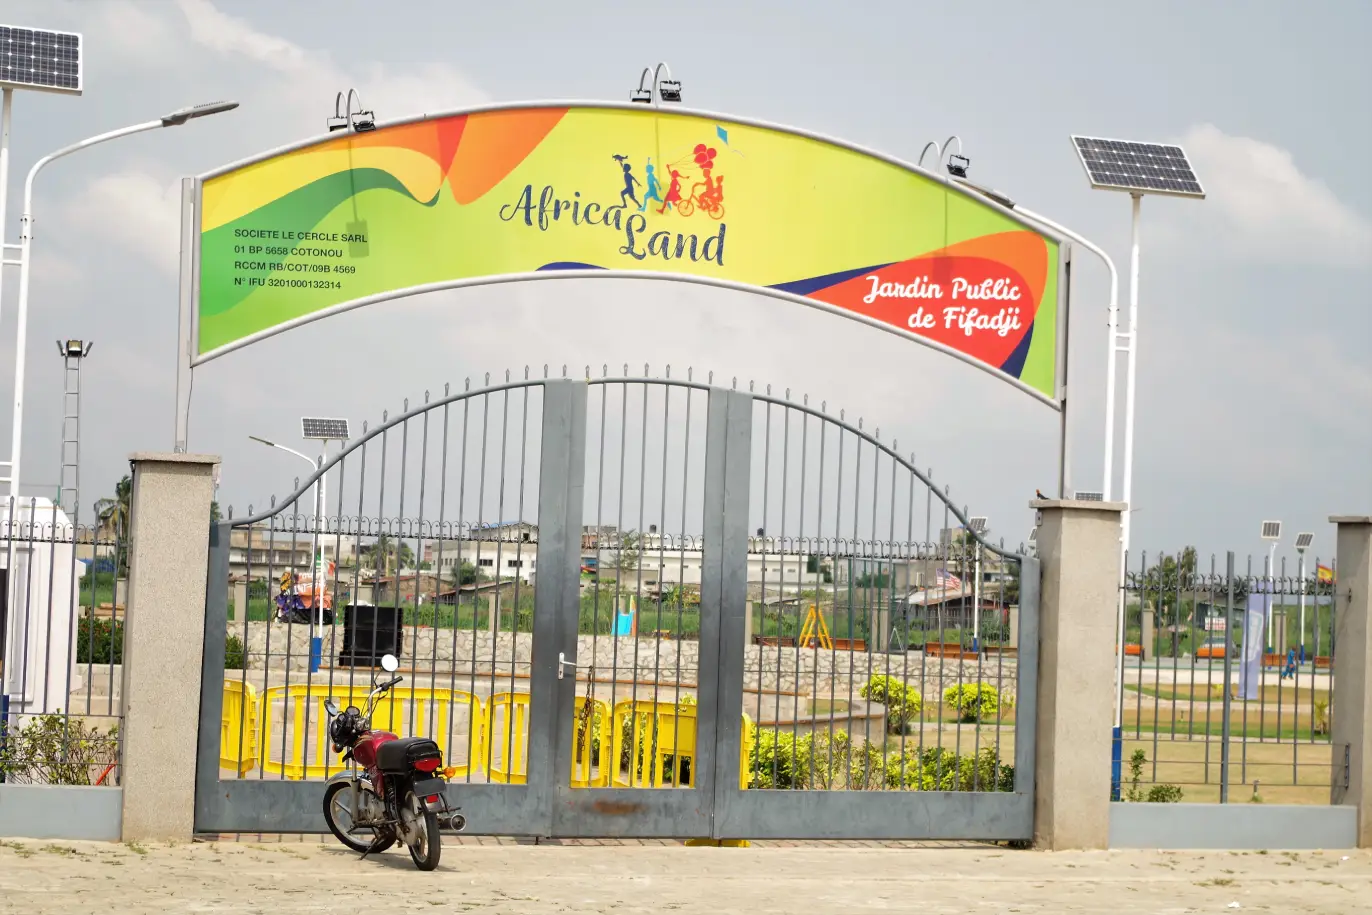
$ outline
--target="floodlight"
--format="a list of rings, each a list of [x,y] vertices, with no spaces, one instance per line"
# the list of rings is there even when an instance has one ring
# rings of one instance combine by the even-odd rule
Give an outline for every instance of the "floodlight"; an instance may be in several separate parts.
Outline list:
[[[953,177],[965,179],[970,166],[970,159],[962,155],[956,154],[949,157],[947,165],[947,170]]]
[[[238,102],[225,100],[198,104],[178,109],[162,117],[161,121],[163,126],[180,126],[190,120],[233,110],[240,106]]]
[[[81,55],[82,35],[76,33],[0,25],[0,87],[28,89],[78,95],[82,93],[83,76]]]
[[[1278,521],[1262,521],[1260,539],[1275,541],[1280,539],[1282,522]]]
[[[968,519],[968,529],[974,533],[980,535],[986,531],[988,519],[986,516],[974,516]]]
[[[336,441],[346,441],[350,438],[348,419],[339,419],[305,417],[301,418],[302,438],[309,440]]]
[[[1302,553],[1309,548],[1313,541],[1314,533],[1304,532],[1306,533],[1299,533],[1296,538],[1295,547],[1297,551]]]
[[[347,129],[349,125],[348,117],[340,115],[334,115],[326,119],[326,124],[328,131],[333,132],[338,130]]]
[[[68,358],[82,358],[88,354],[93,347],[93,343],[87,344],[80,340],[69,340],[63,341],[58,341],[57,346],[60,354]]]
[[[376,126],[374,112],[370,110],[360,110],[350,114],[351,124],[352,128],[358,132],[365,132],[375,130]]]
[[[637,88],[632,91],[631,96],[631,102],[636,103],[651,104],[652,100],[652,90],[645,88]]]
[[[1075,499],[1079,501],[1103,501],[1103,493],[1095,491],[1076,491],[1074,495]]]
[[[659,83],[658,92],[659,101],[676,103],[680,103],[682,99],[680,81],[670,80],[663,80]]]

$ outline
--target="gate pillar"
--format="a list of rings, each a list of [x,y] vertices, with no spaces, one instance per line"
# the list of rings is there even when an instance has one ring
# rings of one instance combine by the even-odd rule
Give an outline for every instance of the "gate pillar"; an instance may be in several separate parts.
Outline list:
[[[211,505],[214,485],[212,474],[219,457],[187,454],[134,454],[130,515],[129,592],[123,647],[122,686],[124,716],[122,740],[123,840],[189,840],[193,833],[197,742]]]
[[[1043,516],[1037,540],[1042,568],[1034,821],[1034,845],[1050,850],[1071,849],[1103,849],[1108,847],[1111,785],[1110,760],[1113,718],[1116,617],[1120,579],[1119,527],[1124,503],[1065,500],[1032,501],[1031,506]]]
[[[1372,847],[1372,663],[1372,515],[1334,517],[1330,519],[1337,527],[1336,578],[1333,589],[1334,648],[1332,701],[1329,708],[1333,754],[1331,803],[1357,806],[1357,845],[1362,848]]]

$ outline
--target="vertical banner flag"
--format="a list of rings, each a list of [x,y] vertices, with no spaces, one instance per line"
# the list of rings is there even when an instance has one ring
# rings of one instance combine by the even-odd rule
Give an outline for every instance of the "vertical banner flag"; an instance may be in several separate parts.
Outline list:
[[[1257,700],[1260,695],[1262,660],[1265,644],[1265,624],[1270,598],[1270,584],[1264,580],[1255,584],[1247,599],[1243,628],[1241,664],[1239,674],[1239,698],[1246,700]]]

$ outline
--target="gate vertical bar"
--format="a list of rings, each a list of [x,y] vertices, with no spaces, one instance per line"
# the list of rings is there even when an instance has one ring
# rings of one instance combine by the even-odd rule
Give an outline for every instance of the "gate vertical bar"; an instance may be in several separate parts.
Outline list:
[[[218,790],[220,747],[220,726],[223,710],[223,688],[227,634],[227,617],[230,531],[229,522],[216,522],[210,524],[208,567],[205,608],[205,626],[201,675],[201,694],[195,781],[195,831],[200,832],[204,824],[212,822],[216,803],[219,799]],[[238,611],[247,617],[247,606]]]
[[[1041,561],[1035,556],[1023,558],[1020,563],[1019,641],[1017,647],[1017,702],[1015,734],[1015,764],[1014,793],[1033,796],[1035,788],[1035,775],[1039,649]],[[1033,804],[1028,807],[1029,820],[1025,823],[1024,838],[1033,838]]]
[[[1226,598],[1224,676],[1224,692],[1222,702],[1222,720],[1220,778],[1220,803],[1228,803],[1230,776],[1230,761],[1232,706],[1232,687],[1234,640],[1233,636],[1235,600],[1235,554],[1231,551],[1226,556]]]
[[[531,703],[529,729],[527,784],[533,809],[547,812],[542,835],[551,837],[553,826],[553,800],[556,792],[570,787],[573,734],[573,708],[576,678],[559,682],[559,651],[575,662],[579,616],[579,585],[581,530],[585,478],[587,383],[562,379],[544,382],[539,488],[537,565],[530,678]]]
[[[714,815],[712,819],[711,838],[742,838],[723,835],[720,827],[731,798],[739,794],[739,767],[741,763],[744,668],[746,630],[748,525],[753,399],[748,393],[712,388],[709,398],[707,427],[702,576],[702,610],[708,601],[713,602],[718,613],[702,615],[701,645],[707,645],[705,628],[707,618],[717,620],[718,638],[714,704],[716,724],[714,770]],[[707,701],[706,659],[702,658],[700,684],[702,705]]]

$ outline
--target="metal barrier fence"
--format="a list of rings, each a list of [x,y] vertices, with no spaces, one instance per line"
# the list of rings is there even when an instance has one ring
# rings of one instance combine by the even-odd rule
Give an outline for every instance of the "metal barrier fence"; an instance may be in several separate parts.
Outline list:
[[[119,784],[120,726],[122,719],[121,672],[128,556],[129,486],[125,480],[116,499],[102,502],[99,523],[95,527],[73,524],[61,509],[45,498],[12,499],[0,506],[0,697],[0,781],[12,784],[90,785],[110,786]]]
[[[1330,743],[1330,708],[1334,697],[1333,664],[1336,603],[1332,600],[1334,562],[1316,559],[1290,570],[1284,562],[1271,571],[1266,558],[1239,564],[1232,554],[1200,563],[1193,549],[1173,553],[1129,555],[1123,585],[1124,616],[1122,677],[1116,702],[1122,738],[1116,765],[1123,800],[1329,804],[1331,781],[1346,778]]]

